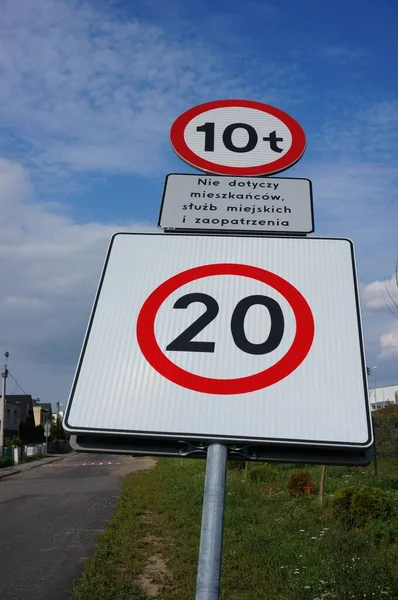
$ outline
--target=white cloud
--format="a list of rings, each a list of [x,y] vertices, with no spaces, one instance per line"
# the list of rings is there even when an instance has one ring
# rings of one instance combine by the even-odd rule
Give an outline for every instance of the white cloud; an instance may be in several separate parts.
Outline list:
[[[356,61],[359,59],[364,58],[365,53],[362,49],[340,45],[328,45],[320,48],[316,56],[320,57],[323,59],[327,58],[335,62],[344,63],[348,61]]]
[[[359,97],[354,104],[352,97],[349,101],[343,95],[335,102],[340,108],[339,112],[335,112],[334,116],[330,113],[314,139],[319,151],[324,154],[333,154],[342,165],[346,161],[352,162],[359,161],[365,164],[371,160],[374,165],[385,166],[393,158],[398,146],[398,100],[394,98],[383,99],[370,101],[367,97]]]
[[[51,371],[57,371],[61,379],[67,373],[71,383],[72,371],[75,365],[110,237],[118,230],[138,231],[155,230],[152,225],[133,223],[117,224],[94,222],[82,224],[77,223],[58,207],[32,201],[32,189],[25,171],[21,165],[2,159],[0,163],[0,209],[2,217],[0,221],[0,278],[3,283],[0,290],[1,347],[10,351],[11,360],[16,366],[14,374],[23,386],[28,372],[30,383],[39,377],[33,372],[46,373],[46,382]],[[46,383],[42,381],[39,395],[43,397],[50,392]]]
[[[137,173],[154,175],[165,172],[172,153],[168,148],[169,125],[180,112],[195,103],[221,97],[248,97],[286,108],[301,104],[303,118],[308,117],[308,144],[318,162],[303,160],[297,168],[302,176],[314,179],[316,234],[351,237],[355,240],[361,280],[371,282],[363,287],[367,344],[373,358],[380,352],[380,332],[383,332],[382,353],[388,364],[396,335],[387,310],[383,312],[379,293],[384,269],[389,273],[395,261],[398,214],[397,192],[398,178],[392,156],[397,144],[397,101],[390,98],[369,103],[366,97],[349,102],[318,103],[319,113],[313,114],[314,103],[305,103],[311,96],[318,98],[318,80],[311,88],[307,75],[295,61],[273,63],[268,52],[222,53],[222,45],[239,39],[241,23],[232,15],[227,28],[218,47],[209,41],[196,23],[178,22],[180,2],[171,8],[162,2],[163,17],[155,23],[141,18],[114,18],[107,7],[115,4],[65,0],[3,0],[0,13],[0,111],[3,127],[0,151],[9,158],[0,162],[0,241],[2,286],[0,308],[2,342],[9,350],[26,377],[44,398],[43,388],[65,387],[75,363],[109,237],[121,224],[77,223],[70,207],[37,201],[36,195],[41,187],[47,193],[57,179],[57,202],[63,187],[77,186],[81,174]],[[332,59],[359,58],[358,51],[340,47],[327,47],[322,51]],[[216,8],[203,18],[217,35],[222,21]],[[251,7],[264,10],[263,19],[277,19],[279,9],[270,13],[268,3],[251,3]],[[315,117],[326,123],[312,134]],[[156,2],[150,8],[148,15],[156,9]]]
[[[390,290],[394,283],[394,278],[390,278],[397,256],[397,239],[398,205],[394,198],[397,181],[397,173],[394,165],[387,162],[380,164],[369,161],[360,161],[354,156],[344,160],[316,162],[309,166],[314,187],[315,229],[317,234],[333,237],[348,237],[354,241],[359,281],[363,282],[360,286],[362,312],[367,364],[376,365],[380,361],[377,372],[378,383],[394,383],[397,379],[397,363],[394,353],[390,333],[394,331],[395,322],[384,301],[385,290],[384,273]]]
[[[176,66],[183,80],[179,85],[181,92],[187,93],[195,83],[189,69],[194,66],[192,54],[167,43],[159,28],[138,22],[116,23],[87,5],[70,2],[43,0],[35,1],[25,0],[17,5],[13,1],[5,3],[2,36],[1,66],[2,70],[1,106],[4,118],[11,131],[14,127],[40,166],[63,164],[76,169],[100,169],[142,172],[147,170],[148,147],[152,152],[152,160],[159,169],[162,162],[161,150],[166,138],[168,123],[174,113],[167,90],[176,85]],[[176,93],[174,106],[181,101]]]
[[[395,272],[390,279],[384,281],[376,280],[366,285],[361,284],[361,292],[365,338],[367,347],[367,352],[372,364],[378,363],[378,380],[380,384],[384,381],[388,383],[395,383],[398,379],[398,368],[397,364],[398,352],[398,290]],[[387,294],[386,289],[390,291],[391,297]]]
[[[169,8],[161,25],[131,15],[125,20],[111,15],[112,4],[66,0],[3,0],[0,23],[0,67],[2,74],[0,93],[0,113],[8,133],[3,138],[3,152],[31,169],[39,169],[42,177],[60,177],[69,171],[112,173],[124,172],[155,175],[166,170],[173,153],[166,152],[170,125],[179,113],[194,104],[222,97],[265,97],[271,103],[280,96],[284,104],[299,99],[301,93],[293,87],[300,77],[299,68],[288,63],[274,64],[264,57],[255,56],[249,61],[244,57],[235,57],[232,63],[222,54],[222,49],[207,41],[195,23],[183,23],[179,30],[175,22],[169,23]]]
[[[134,223],[104,224],[100,222],[77,223],[68,214],[64,207],[33,201],[33,191],[25,169],[15,162],[0,159],[0,208],[2,216],[0,223],[0,276],[4,284],[0,290],[1,346],[11,352],[11,370],[23,387],[44,400],[64,399],[68,393],[109,239],[116,230],[154,230],[153,226]],[[378,305],[376,298],[382,282],[376,281],[362,288],[365,312],[365,333],[370,364],[374,364],[377,356],[384,365],[385,377],[393,378],[398,333],[387,310],[374,310]],[[381,382],[383,370],[380,364],[379,373]]]
[[[361,294],[366,317],[365,322],[372,320],[373,324],[377,323],[377,328],[373,327],[373,333],[376,335],[379,342],[377,352],[377,359],[384,362],[391,361],[391,373],[395,375],[395,381],[397,378],[398,368],[394,359],[398,358],[398,289],[396,275],[395,272],[390,279],[383,281],[377,280],[362,286]]]
[[[396,311],[398,316],[398,288],[395,274],[393,274],[390,280],[379,281],[379,280],[374,281],[362,287],[362,296],[365,308],[374,309],[382,308],[383,309],[390,308],[392,312]]]
[[[0,91],[0,105],[2,117],[11,136],[17,131],[20,147],[13,142],[14,150],[19,158],[28,150],[33,165],[50,170],[56,166],[79,170],[97,170],[148,173],[163,170],[165,165],[164,149],[168,142],[168,130],[174,118],[184,108],[188,108],[192,97],[207,99],[209,93],[227,94],[236,87],[233,77],[221,77],[222,65],[219,58],[198,41],[185,43],[176,37],[170,39],[163,28],[138,19],[116,20],[105,9],[93,4],[59,0],[6,0],[2,5],[2,18],[0,22],[0,67],[2,71],[2,83]]]
[[[360,281],[373,281],[390,272],[394,267],[397,254],[397,237],[398,203],[392,200],[395,188],[398,183],[398,177],[394,165],[380,165],[369,162],[352,160],[331,162],[329,159],[306,165],[306,172],[311,173],[314,195],[315,229],[317,234],[335,237],[348,237],[354,241]],[[300,166],[300,175],[306,174]]]
[[[381,352],[379,356],[381,360],[396,359],[398,358],[398,321],[391,324],[391,329],[387,332],[383,333],[380,337]],[[398,371],[398,369],[396,369],[396,374]]]

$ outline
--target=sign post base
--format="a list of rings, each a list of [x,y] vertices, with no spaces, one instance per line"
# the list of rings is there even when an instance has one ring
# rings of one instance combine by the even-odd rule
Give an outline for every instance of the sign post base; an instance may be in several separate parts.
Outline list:
[[[223,528],[226,483],[227,455],[228,451],[226,446],[219,444],[212,444],[208,447],[207,456],[203,506],[198,567],[196,594],[195,600],[218,600],[220,587]]]

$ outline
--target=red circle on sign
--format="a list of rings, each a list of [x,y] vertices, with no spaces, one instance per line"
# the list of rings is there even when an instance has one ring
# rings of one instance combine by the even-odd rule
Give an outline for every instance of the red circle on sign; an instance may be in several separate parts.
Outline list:
[[[170,132],[170,138],[171,144],[176,153],[187,163],[204,171],[222,175],[251,176],[267,175],[279,172],[295,164],[305,152],[306,142],[304,131],[298,122],[285,112],[275,107],[254,101],[231,99],[233,100],[221,100],[209,102],[193,107],[179,116],[172,125]],[[292,137],[292,144],[287,153],[273,161],[260,165],[245,167],[228,166],[209,161],[196,154],[187,144],[185,140],[185,129],[192,119],[207,111],[219,108],[229,108],[232,107],[240,107],[254,109],[276,117],[289,129]]]
[[[154,290],[143,304],[137,319],[136,332],[138,344],[145,358],[156,371],[173,383],[197,392],[222,395],[247,393],[256,391],[272,385],[288,376],[302,363],[312,346],[315,328],[312,312],[306,300],[294,286],[281,277],[269,271],[257,267],[231,263],[205,265],[189,269],[171,277]],[[246,277],[257,280],[274,288],[287,300],[293,311],[296,322],[296,331],[294,339],[288,351],[277,363],[258,373],[244,377],[232,379],[210,378],[191,373],[178,366],[165,356],[158,344],[155,335],[155,319],[161,305],[178,288],[192,281],[207,277],[221,275],[232,275]]]

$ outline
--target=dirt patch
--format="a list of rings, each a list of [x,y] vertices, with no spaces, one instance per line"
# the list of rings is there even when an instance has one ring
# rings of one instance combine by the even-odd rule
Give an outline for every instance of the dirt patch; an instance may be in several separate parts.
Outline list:
[[[162,548],[162,538],[147,532],[144,536],[144,541],[151,546],[151,550],[157,550],[158,552],[152,555],[147,559],[147,563],[142,573],[138,578],[137,581],[145,593],[150,598],[156,598],[163,581],[169,573],[164,559],[160,552]],[[154,514],[150,511],[145,511],[137,518],[145,523],[153,523]]]
[[[124,476],[130,473],[139,471],[144,470],[150,469],[156,466],[156,459],[149,457],[144,457],[140,458],[129,456],[119,456],[117,460],[121,463],[114,467],[113,471],[115,475]]]
[[[161,581],[164,576],[168,575],[168,570],[164,558],[159,554],[155,554],[149,558],[143,572],[138,579],[140,585],[149,598],[155,598],[158,594],[161,585]],[[156,542],[160,544],[160,541]]]
[[[155,547],[160,546],[162,542],[161,538],[158,537],[148,533],[144,535],[144,541],[148,543],[153,545]]]
[[[145,523],[152,523],[153,521],[153,513],[152,513],[149,511],[145,511],[137,517],[139,520]]]

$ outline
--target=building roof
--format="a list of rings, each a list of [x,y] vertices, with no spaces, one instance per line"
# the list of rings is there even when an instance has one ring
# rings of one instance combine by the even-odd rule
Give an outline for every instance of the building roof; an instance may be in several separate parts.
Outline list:
[[[398,383],[394,384],[392,384],[384,386],[369,387],[369,389],[384,389],[392,387],[392,388],[397,387],[398,387]]]
[[[46,410],[47,410],[50,415],[52,414],[52,407],[51,403],[43,403],[39,402],[41,403],[36,405],[43,407],[42,408]]]
[[[47,403],[36,400],[38,399],[33,399],[32,402],[34,407],[40,407],[50,412],[52,412],[52,407],[51,403]]]

